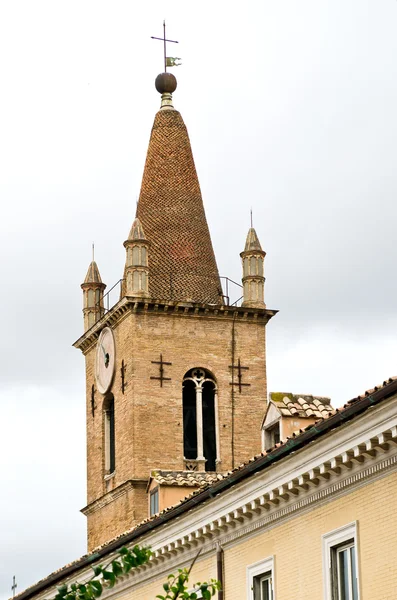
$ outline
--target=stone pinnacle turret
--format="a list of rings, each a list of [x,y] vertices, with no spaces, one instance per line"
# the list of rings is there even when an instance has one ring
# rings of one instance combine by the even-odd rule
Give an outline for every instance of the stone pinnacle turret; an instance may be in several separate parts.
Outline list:
[[[145,236],[142,226],[138,218],[136,218],[133,223],[128,238],[124,243],[126,250],[126,261],[124,275],[124,295],[131,296],[136,296],[149,297],[149,278],[148,257],[149,243]]]
[[[243,287],[243,301],[242,306],[257,308],[265,308],[264,297],[264,284],[265,280],[264,273],[264,258],[266,254],[262,249],[261,245],[257,236],[255,229],[251,227],[248,232],[244,251],[240,253],[243,265],[243,275],[242,279]]]
[[[90,264],[84,281],[81,285],[83,292],[83,304],[84,326],[84,331],[86,331],[96,323],[104,314],[103,293],[106,286],[102,281],[96,262],[93,260]]]

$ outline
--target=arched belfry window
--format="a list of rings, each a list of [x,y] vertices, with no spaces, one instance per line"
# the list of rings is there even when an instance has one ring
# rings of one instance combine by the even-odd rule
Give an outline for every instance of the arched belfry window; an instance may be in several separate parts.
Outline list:
[[[114,395],[110,394],[105,398],[103,405],[104,427],[104,453],[105,473],[108,474],[115,472],[115,422],[114,399]]]
[[[183,380],[183,412],[184,446],[185,468],[194,470],[216,471],[216,464],[220,461],[219,450],[219,429],[218,422],[217,389],[215,378],[205,369],[196,368],[187,372]]]

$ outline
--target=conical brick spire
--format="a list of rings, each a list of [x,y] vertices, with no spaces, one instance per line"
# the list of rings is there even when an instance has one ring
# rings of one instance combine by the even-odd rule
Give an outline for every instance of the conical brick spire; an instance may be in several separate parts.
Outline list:
[[[156,115],[151,133],[137,210],[137,214],[150,244],[149,273],[150,271],[149,294],[152,298],[166,300],[180,300],[218,304],[222,302],[220,281],[205,214],[197,175],[187,130],[180,113],[173,108],[171,92],[176,89],[176,81],[169,87],[171,74],[167,73],[167,80],[160,75],[156,81],[156,88],[162,95],[162,107]]]

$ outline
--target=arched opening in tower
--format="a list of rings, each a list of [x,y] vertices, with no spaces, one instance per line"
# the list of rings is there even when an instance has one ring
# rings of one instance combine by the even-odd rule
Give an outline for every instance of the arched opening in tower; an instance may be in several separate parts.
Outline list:
[[[197,457],[197,436],[196,413],[196,384],[191,380],[185,380],[183,383],[183,421],[184,443],[184,456],[186,459],[195,460]]]
[[[203,384],[202,400],[203,412],[203,445],[204,455],[206,459],[206,463],[205,467],[206,471],[216,471],[216,438],[215,415],[215,384],[211,381],[205,381]]]
[[[105,465],[105,473],[113,473],[115,470],[115,421],[114,398],[113,394],[110,394],[105,397],[103,405],[104,421],[104,435]]]

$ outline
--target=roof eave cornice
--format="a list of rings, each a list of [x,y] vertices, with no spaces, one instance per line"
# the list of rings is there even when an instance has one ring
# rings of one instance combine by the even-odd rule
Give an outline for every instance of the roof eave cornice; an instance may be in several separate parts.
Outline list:
[[[177,301],[166,301],[147,299],[139,297],[126,297],[123,298],[73,344],[74,348],[81,349],[84,354],[98,338],[101,330],[106,326],[112,327],[124,318],[128,312],[148,312],[178,316],[221,318],[260,322],[266,324],[271,318],[277,314],[277,310],[257,308],[240,307],[224,305],[207,304]]]

